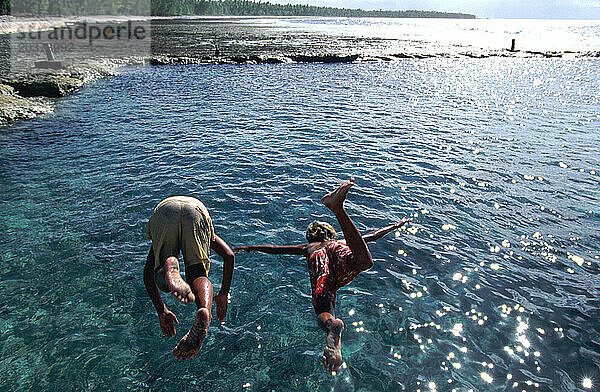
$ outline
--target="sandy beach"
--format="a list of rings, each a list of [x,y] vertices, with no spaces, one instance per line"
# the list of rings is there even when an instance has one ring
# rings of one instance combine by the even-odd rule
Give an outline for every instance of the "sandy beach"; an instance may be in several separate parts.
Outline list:
[[[0,17],[0,34],[9,34],[34,31],[41,31],[64,27],[68,24],[87,22],[85,23],[119,22],[125,22],[129,20],[149,20],[149,17],[120,15],[110,16],[81,16],[77,17],[73,16],[65,17],[46,17],[42,19],[31,17],[20,17],[4,15]]]

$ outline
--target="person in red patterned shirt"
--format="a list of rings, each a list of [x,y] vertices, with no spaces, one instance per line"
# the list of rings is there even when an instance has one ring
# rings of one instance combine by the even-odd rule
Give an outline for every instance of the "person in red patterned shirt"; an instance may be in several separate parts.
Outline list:
[[[334,316],[335,303],[337,290],[351,282],[361,272],[370,269],[373,265],[373,259],[365,242],[374,241],[399,228],[413,219],[403,218],[400,222],[371,232],[362,236],[344,209],[343,204],[349,190],[354,184],[354,179],[350,178],[333,191],[321,198],[322,203],[334,213],[342,229],[345,239],[336,241],[337,235],[333,227],[329,223],[314,221],[309,225],[306,235],[308,243],[288,246],[264,245],[241,246],[232,248],[235,253],[241,250],[248,252],[255,251],[272,254],[292,254],[301,255],[307,257],[312,293],[312,301],[318,320],[318,324],[327,334],[325,347],[322,358],[325,369],[331,372],[337,372],[342,363],[341,346],[341,334],[344,324],[342,320]]]

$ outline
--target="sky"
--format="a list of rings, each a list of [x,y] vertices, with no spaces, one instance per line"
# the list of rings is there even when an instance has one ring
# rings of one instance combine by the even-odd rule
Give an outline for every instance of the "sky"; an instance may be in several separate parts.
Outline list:
[[[539,19],[593,19],[600,20],[600,0],[270,0],[276,3],[306,4],[335,7],[349,8],[403,10],[412,9],[470,13],[482,18],[516,18]]]

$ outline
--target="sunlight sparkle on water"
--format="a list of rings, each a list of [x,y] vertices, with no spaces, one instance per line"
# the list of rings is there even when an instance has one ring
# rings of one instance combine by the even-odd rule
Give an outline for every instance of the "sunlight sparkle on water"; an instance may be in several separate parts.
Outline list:
[[[588,389],[592,388],[593,384],[591,379],[586,377],[587,378],[584,378],[582,382],[582,386],[587,389]]]
[[[463,324],[461,323],[455,323],[451,331],[454,336],[460,336],[463,330]]]
[[[568,258],[575,262],[577,265],[581,266],[584,264],[584,260],[582,257],[575,255],[568,255]]]

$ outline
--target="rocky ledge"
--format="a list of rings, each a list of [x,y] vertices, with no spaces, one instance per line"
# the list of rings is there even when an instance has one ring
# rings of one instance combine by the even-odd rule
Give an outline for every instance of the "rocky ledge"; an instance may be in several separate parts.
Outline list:
[[[155,66],[170,65],[215,64],[269,64],[292,63],[321,63],[388,62],[406,59],[451,58],[474,58],[481,59],[499,57],[526,58],[585,58],[600,57],[600,52],[561,52],[551,51],[545,52],[500,50],[502,51],[468,51],[452,53],[395,53],[383,55],[337,54],[295,54],[274,56],[264,55],[208,56],[189,56],[155,55],[148,59],[145,63]]]
[[[70,66],[62,70],[38,70],[28,73],[13,74],[0,80],[0,126],[6,126],[16,121],[34,118],[39,115],[52,112],[55,99],[75,93],[85,85],[100,78],[116,75],[120,66],[134,64],[139,64],[139,60],[121,60],[117,61],[97,60],[88,60],[69,65]]]
[[[348,63],[360,60],[360,55],[315,54],[313,55],[300,55],[278,56],[242,55],[232,56],[228,57],[210,56],[195,57],[179,56],[168,56],[166,55],[154,56],[149,59],[148,63],[153,66],[168,65],[210,64],[269,64],[292,63]]]
[[[41,97],[29,98],[25,98],[15,93],[13,87],[5,84],[0,84],[0,126],[4,126],[16,121],[34,118],[39,115],[49,113],[53,111],[53,104],[46,98]]]
[[[35,72],[12,75],[0,80],[0,126],[5,126],[19,120],[28,119],[51,112],[56,98],[64,97],[77,91],[86,84],[97,79],[117,74],[121,66],[147,64],[155,66],[201,64],[269,64],[292,63],[342,63],[365,62],[390,62],[408,59],[447,58],[477,58],[506,57],[525,58],[600,57],[600,52],[543,52],[502,50],[486,52],[470,51],[454,53],[395,53],[387,55],[327,54],[256,55],[212,56],[200,56],[196,57],[165,55],[154,55],[148,58],[110,59],[85,60],[70,64],[61,71],[37,70]]]

